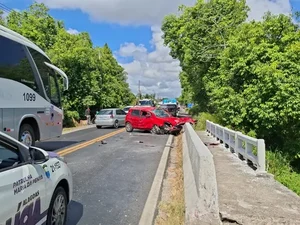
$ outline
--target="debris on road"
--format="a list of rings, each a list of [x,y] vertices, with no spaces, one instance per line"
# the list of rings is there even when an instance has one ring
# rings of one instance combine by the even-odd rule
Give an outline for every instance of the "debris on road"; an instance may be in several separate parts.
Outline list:
[[[102,139],[101,144],[107,144],[107,142],[103,140]]]

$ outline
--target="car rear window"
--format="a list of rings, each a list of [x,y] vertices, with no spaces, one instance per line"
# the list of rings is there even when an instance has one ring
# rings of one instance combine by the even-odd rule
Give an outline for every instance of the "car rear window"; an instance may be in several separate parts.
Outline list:
[[[123,109],[124,111],[128,111],[130,108],[131,107],[127,107]]]
[[[112,110],[101,110],[98,115],[108,115],[112,114]]]

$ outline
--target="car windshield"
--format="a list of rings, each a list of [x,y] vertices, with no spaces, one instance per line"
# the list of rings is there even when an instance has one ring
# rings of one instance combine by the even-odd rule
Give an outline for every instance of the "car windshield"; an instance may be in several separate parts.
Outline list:
[[[170,115],[168,113],[161,109],[156,109],[152,111],[157,117],[164,118],[170,117]]]
[[[100,115],[108,115],[112,114],[112,110],[102,110],[97,114]]]

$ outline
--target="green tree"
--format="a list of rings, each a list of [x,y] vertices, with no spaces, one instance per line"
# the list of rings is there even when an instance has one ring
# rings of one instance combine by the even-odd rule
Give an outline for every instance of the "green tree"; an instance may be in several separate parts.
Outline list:
[[[229,41],[229,47],[222,53],[222,59],[219,71],[219,79],[215,81],[215,86],[220,88],[212,90],[213,104],[218,107],[218,111],[225,124],[232,125],[241,128],[247,132],[253,130],[258,136],[266,139],[268,143],[272,143],[281,146],[289,140],[295,140],[299,141],[300,113],[300,95],[299,58],[300,44],[299,40],[300,34],[297,25],[294,24],[291,17],[283,15],[274,16],[268,13],[261,22],[256,22],[246,23],[239,27],[235,35],[232,35]]]
[[[162,26],[164,42],[171,48],[171,56],[179,60],[185,77],[183,84],[189,86],[186,90],[190,93],[191,100],[199,105],[203,111],[214,111],[214,107],[210,104],[209,97],[209,93],[211,90],[210,81],[217,75],[216,71],[219,66],[220,60],[220,55],[227,46],[227,42],[230,35],[234,33],[237,26],[244,22],[247,17],[248,8],[245,3],[245,0],[214,0],[207,2],[203,0],[198,0],[195,6],[190,7],[180,6],[181,16],[170,15],[165,18]]]
[[[48,14],[49,9],[43,4],[33,3],[28,10],[20,11],[21,12],[14,11],[10,12],[7,18],[7,26],[11,29],[17,32],[26,37],[32,41],[37,45],[44,50],[48,50],[55,43],[55,39],[58,32],[58,29],[63,27],[63,23],[55,21],[55,19]]]

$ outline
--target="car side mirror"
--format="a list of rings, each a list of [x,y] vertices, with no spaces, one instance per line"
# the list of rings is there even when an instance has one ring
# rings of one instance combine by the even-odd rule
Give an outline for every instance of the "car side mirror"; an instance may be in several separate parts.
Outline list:
[[[39,148],[32,146],[30,147],[29,148],[29,152],[33,163],[36,164],[40,164],[45,162],[49,160],[49,154],[45,151]]]

